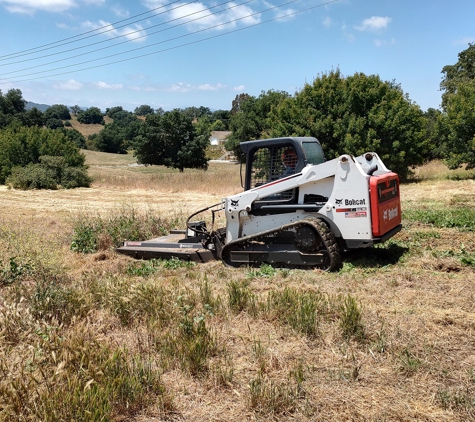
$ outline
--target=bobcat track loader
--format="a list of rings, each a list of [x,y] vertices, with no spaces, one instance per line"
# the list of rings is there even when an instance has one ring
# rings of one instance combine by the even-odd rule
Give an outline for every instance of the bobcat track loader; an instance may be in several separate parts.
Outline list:
[[[365,248],[387,240],[401,230],[401,213],[398,175],[388,170],[376,153],[369,152],[357,157],[345,154],[326,162],[321,145],[315,137],[287,137],[246,142],[240,146],[246,156],[245,175],[243,192],[225,198],[219,203],[198,211],[188,218],[186,230],[173,231],[167,236],[140,242],[126,241],[117,251],[139,259],[172,258],[202,262],[219,259],[229,266],[258,266],[265,263],[277,267],[300,268],[315,268],[330,271],[340,267],[342,252],[352,249]],[[283,160],[290,151],[296,156],[293,168],[289,171]],[[214,228],[217,214],[225,214],[226,226]],[[211,227],[207,228],[205,221],[196,218],[203,213],[210,213]]]

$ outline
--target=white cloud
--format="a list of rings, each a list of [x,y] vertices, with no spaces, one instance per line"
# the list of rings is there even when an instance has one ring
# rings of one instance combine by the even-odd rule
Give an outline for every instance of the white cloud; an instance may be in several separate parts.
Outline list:
[[[373,17],[366,19],[364,19],[360,26],[355,26],[356,29],[362,31],[375,31],[379,30],[384,29],[388,26],[392,19],[389,17],[379,17],[373,16]]]
[[[3,4],[5,8],[9,11],[13,13],[22,13],[31,15],[35,12],[40,10],[50,12],[63,12],[69,9],[77,6],[77,2],[74,0],[0,0],[0,4]]]
[[[192,91],[192,86],[189,84],[179,83],[173,85],[168,88],[168,91],[174,92],[178,92],[183,93]]]
[[[214,85],[212,84],[208,84],[208,83],[206,84],[202,84],[197,86],[197,90],[204,91],[216,91],[221,90],[226,88],[226,86],[219,83]]]
[[[217,84],[211,84],[207,83],[198,85],[188,84],[190,83],[185,83],[179,82],[181,83],[174,84],[167,88],[165,88],[166,91],[175,92],[185,93],[195,91],[217,91],[222,90],[228,88],[224,85],[219,83]]]
[[[245,86],[244,85],[241,85],[234,87],[233,90],[239,92],[241,92],[245,90]]]
[[[351,33],[345,33],[344,35],[347,39],[347,41],[351,43],[355,41],[355,36]]]
[[[152,9],[158,7],[159,7],[168,3],[166,0],[144,0],[143,3],[143,5],[150,9]]]
[[[291,20],[295,18],[295,15],[296,9],[289,9],[291,8],[283,10],[277,8],[274,12],[275,16],[280,22],[287,21]]]
[[[332,19],[328,17],[324,19],[323,24],[324,26],[328,28],[329,27],[332,25]]]
[[[121,18],[128,18],[130,15],[129,11],[117,5],[113,6],[112,6],[111,10],[112,10],[114,14]]]
[[[239,23],[246,25],[252,25],[260,22],[260,14],[251,16],[254,12],[252,9],[244,5],[237,5],[233,2],[228,4],[228,9],[221,13],[213,13],[205,6],[202,3],[196,2],[189,4],[185,4],[180,7],[170,10],[170,15],[171,19],[187,19],[184,21],[191,21],[187,25],[190,30],[213,28],[216,30],[222,30],[227,27],[234,27]]]
[[[114,90],[119,90],[123,89],[123,85],[121,84],[109,84],[105,82],[101,81],[97,82],[94,82],[92,85],[95,87],[99,89]]]
[[[392,38],[392,39],[388,41],[389,40],[384,40],[376,39],[374,40],[374,44],[378,47],[386,46],[387,45],[394,45],[396,42],[394,38]]]
[[[125,88],[132,91],[152,92],[155,92],[160,90],[160,85],[154,84],[150,84],[146,83],[141,85],[137,84],[129,85]]]
[[[252,9],[246,6],[241,5],[228,11],[225,15],[226,15],[227,20],[231,20],[241,18],[240,22],[241,22],[247,25],[253,25],[261,22],[260,14],[256,14],[250,17],[251,14],[256,13]],[[231,3],[230,6],[235,4]]]
[[[277,8],[278,9],[273,9],[274,16],[280,21],[287,21],[292,19],[296,16],[294,15],[296,11],[297,10],[291,8],[287,9],[283,9]],[[264,1],[264,5],[268,8],[272,8],[275,6],[271,3],[266,1]],[[287,16],[290,15],[292,16]]]
[[[458,40],[454,41],[454,44],[457,45],[468,45],[469,43],[473,43],[475,42],[475,38],[473,37],[465,37],[465,38]]]
[[[195,85],[193,84],[180,82],[166,86],[159,84],[150,84],[146,82],[144,84],[136,83],[131,85],[127,85],[127,89],[132,91],[151,92],[155,92],[159,91],[166,92],[171,92],[184,93],[200,91],[208,91],[213,92],[225,90],[229,89],[228,86],[221,83],[212,84],[210,83],[206,83]],[[237,90],[241,91],[244,90],[244,86],[237,87]],[[234,87],[233,90],[236,90]]]
[[[79,82],[73,79],[70,79],[70,80],[56,84],[52,85],[55,89],[64,90],[78,90],[82,89],[83,85]]]
[[[97,29],[102,28],[97,34],[102,34],[110,38],[122,36],[132,41],[142,41],[146,39],[146,32],[141,25],[135,24],[132,26],[128,26],[116,29],[111,23],[101,20],[100,19],[97,23],[86,21],[82,23],[82,26],[87,29],[93,30]]]

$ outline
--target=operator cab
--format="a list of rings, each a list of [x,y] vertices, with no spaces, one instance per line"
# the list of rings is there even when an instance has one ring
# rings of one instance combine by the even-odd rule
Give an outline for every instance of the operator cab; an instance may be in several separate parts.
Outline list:
[[[240,148],[246,155],[246,173],[244,189],[248,190],[299,172],[308,164],[314,165],[323,163],[325,159],[323,150],[319,141],[313,137],[286,137],[252,141],[241,143]]]
[[[305,166],[320,164],[325,161],[324,153],[320,143],[315,137],[286,137],[252,141],[241,143],[241,149],[246,155],[246,168],[244,190],[248,190],[269,183],[274,182],[285,177],[290,177],[301,172]],[[298,188],[295,188],[264,198],[256,203],[256,207],[263,204],[291,204],[296,202],[298,197]]]

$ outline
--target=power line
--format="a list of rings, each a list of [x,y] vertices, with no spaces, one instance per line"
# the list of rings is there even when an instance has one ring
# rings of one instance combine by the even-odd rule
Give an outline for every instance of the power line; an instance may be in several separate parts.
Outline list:
[[[115,44],[65,58],[21,69],[17,69],[13,71],[2,73],[0,75],[7,75],[12,73],[16,73],[31,69],[45,66],[59,62],[72,59],[107,49],[116,47],[126,43],[132,42],[138,39],[146,37],[194,22],[201,19],[221,13],[254,1],[255,0],[247,0],[242,3],[237,4],[214,13],[210,13],[199,17],[158,31],[150,32],[144,35],[135,38],[131,40],[126,40]],[[0,67],[25,62],[30,62],[36,60],[77,50],[96,45],[130,35],[138,32],[142,32],[144,30],[139,30],[118,36],[108,40],[104,40],[89,44],[69,50],[66,50],[34,58],[6,64],[0,64]],[[148,27],[148,29],[160,26],[201,13],[226,4],[235,2],[233,0],[228,0],[228,1],[221,3],[210,8],[206,8],[195,12]]]
[[[94,43],[88,44],[71,49],[36,57],[29,59],[20,60],[15,62],[6,63],[0,64],[0,66],[6,66],[43,58],[66,53],[72,51],[81,49],[86,48],[90,46],[112,41],[116,39],[128,36],[135,33],[143,31],[143,29],[133,31],[125,34],[114,37],[106,40],[102,40]],[[111,29],[95,34],[87,36],[77,40],[63,43],[56,46],[46,48],[35,52],[21,55],[22,56],[38,53],[44,51],[49,50],[80,41],[90,38],[105,34],[112,31],[119,29],[127,25],[116,27],[112,27]],[[153,15],[154,17],[167,13],[172,10],[175,10],[195,2],[195,0],[192,0],[187,3],[182,4],[178,6],[167,10],[168,11],[163,12]],[[162,23],[148,27],[151,28],[164,24]],[[134,39],[135,40],[143,37],[138,37]],[[132,40],[126,41],[131,43]],[[21,57],[18,56],[11,59]],[[145,18],[141,20],[148,19],[149,18]],[[112,24],[107,26],[114,25]]]
[[[17,56],[12,58],[19,57],[25,55],[21,53],[25,53],[40,49],[57,44],[83,36],[106,28],[110,26],[118,24],[134,18],[140,16],[153,12],[159,9],[165,8],[182,0],[176,0],[169,3],[128,18],[94,29],[85,32],[80,34],[62,39],[57,41],[14,53],[6,55],[0,56],[0,61],[11,56]],[[150,18],[148,17],[132,22],[128,23],[128,25]],[[96,36],[110,31],[110,30],[107,30],[91,36]],[[85,37],[78,40],[70,42],[76,42],[90,37]],[[111,29],[111,30],[121,28],[127,25],[123,25],[116,28]],[[55,47],[49,47],[51,48],[55,48],[69,43],[64,43],[66,44],[61,44]],[[195,2],[194,1],[190,1],[189,3],[185,3],[185,5]],[[44,51],[50,48],[46,48],[37,52]],[[151,17],[156,16],[161,14],[152,15]]]
[[[213,29],[239,21],[283,6],[300,1],[298,0],[289,0],[289,1],[280,5],[271,7],[227,22],[222,23],[193,32],[158,42],[149,45],[110,55],[101,57],[96,59],[87,60],[76,64],[68,65],[46,70],[44,71],[34,72],[27,74],[15,76],[14,78],[20,78],[54,71],[73,67],[85,64],[99,61],[140,50],[146,49],[161,44],[177,40],[178,39],[191,36],[195,34]],[[166,30],[192,22],[211,15],[210,14],[174,26],[170,28],[164,29]],[[12,73],[18,73],[18,72],[26,69],[16,70],[13,72],[4,73],[1,75],[6,75]],[[85,54],[81,54],[71,57],[74,58]],[[240,5],[236,5],[227,9],[230,9]],[[192,15],[191,13],[185,17]],[[242,4],[248,3],[247,1]],[[162,32],[161,30],[156,32]],[[34,66],[35,68],[40,66]],[[98,50],[103,50],[104,48]]]
[[[241,28],[218,34],[198,40],[189,42],[179,45],[148,53],[111,62],[79,69],[72,71],[63,72],[45,76],[39,76],[34,78],[22,79],[13,82],[23,82],[50,77],[59,76],[73,72],[77,72],[94,69],[133,60],[168,51],[207,41],[227,35],[235,33],[275,21],[302,13],[336,2],[340,0],[329,0],[327,2],[289,13]],[[27,75],[17,76],[21,77],[50,72],[93,62],[140,50],[168,42],[187,37],[241,20],[293,3],[300,0],[291,0],[278,6],[274,6],[227,22],[216,25],[190,33],[155,43],[150,45],[111,55],[100,58],[62,67],[34,73]],[[0,84],[5,84],[12,81],[0,82]]]

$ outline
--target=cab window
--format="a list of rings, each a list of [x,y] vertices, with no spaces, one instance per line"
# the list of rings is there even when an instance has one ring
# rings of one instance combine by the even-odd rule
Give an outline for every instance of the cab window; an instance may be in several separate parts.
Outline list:
[[[308,164],[316,165],[324,163],[325,159],[323,150],[320,144],[316,142],[303,142],[302,145],[306,158]]]

